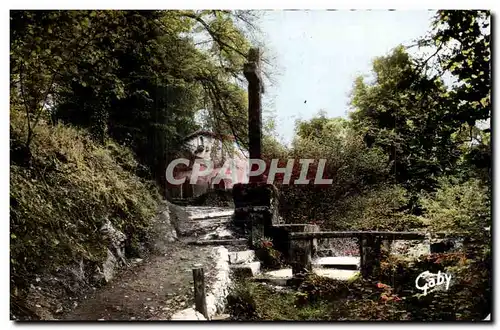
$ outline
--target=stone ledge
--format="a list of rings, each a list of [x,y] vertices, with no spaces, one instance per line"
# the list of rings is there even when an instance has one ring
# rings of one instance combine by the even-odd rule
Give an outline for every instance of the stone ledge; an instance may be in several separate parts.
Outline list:
[[[239,278],[246,278],[253,277],[259,274],[260,274],[260,269],[261,265],[259,261],[249,263],[236,265],[231,265],[230,268],[232,271],[233,276]]]
[[[206,283],[209,287],[206,298],[208,317],[210,319],[217,314],[223,312],[225,308],[226,300],[229,290],[231,281],[230,277],[229,258],[229,253],[226,247],[220,246],[213,249],[212,254],[215,263],[215,276],[210,282]]]

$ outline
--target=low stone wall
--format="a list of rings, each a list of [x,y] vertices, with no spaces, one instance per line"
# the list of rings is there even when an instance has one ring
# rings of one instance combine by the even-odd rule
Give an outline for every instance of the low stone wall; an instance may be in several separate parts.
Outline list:
[[[226,247],[220,246],[214,248],[211,254],[211,256],[214,262],[213,268],[206,270],[205,277],[205,285],[207,286],[206,297],[207,312],[209,320],[213,318],[224,311],[226,304],[226,300],[230,290],[231,284],[229,261],[229,253]],[[193,307],[179,311],[172,316],[170,320],[198,321],[201,320],[208,320]]]
[[[229,263],[229,253],[227,248],[221,246],[213,249],[212,255],[215,263],[215,268],[213,277],[208,280],[208,284],[209,288],[207,294],[207,307],[208,315],[210,319],[218,313],[222,313],[224,311],[226,303],[226,299],[229,293],[231,283]]]

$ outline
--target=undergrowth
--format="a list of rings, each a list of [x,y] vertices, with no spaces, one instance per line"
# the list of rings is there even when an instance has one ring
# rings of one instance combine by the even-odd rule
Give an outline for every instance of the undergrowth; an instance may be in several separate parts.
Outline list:
[[[392,257],[383,263],[379,274],[372,279],[363,279],[359,275],[348,281],[342,281],[310,274],[296,290],[280,291],[261,283],[245,282],[236,286],[229,298],[228,304],[232,319],[242,321],[273,320],[360,321],[428,321],[483,320],[491,311],[491,266],[488,260],[469,260],[463,255],[458,253],[449,255],[441,254],[424,256],[413,261]],[[424,296],[415,287],[415,280],[419,274],[427,270],[433,272],[444,271],[452,275],[452,284],[448,290],[430,292]]]
[[[128,236],[130,245],[143,239],[149,221],[155,216],[158,200],[156,189],[150,184],[138,178],[134,172],[138,165],[130,151],[112,142],[100,145],[92,141],[85,131],[59,124],[55,126],[42,122],[36,128],[36,135],[28,151],[24,146],[27,136],[26,117],[14,108],[11,112],[10,131],[11,153],[10,176],[10,203],[11,239],[10,245],[11,267],[11,291],[18,295],[39,273],[50,273],[73,263],[85,262],[99,264],[105,259],[107,244],[100,233],[100,229],[107,219]]]

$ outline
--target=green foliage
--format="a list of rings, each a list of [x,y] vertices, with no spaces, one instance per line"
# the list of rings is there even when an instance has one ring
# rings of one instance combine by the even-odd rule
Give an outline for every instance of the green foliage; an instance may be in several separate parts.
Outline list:
[[[452,172],[459,157],[459,152],[452,136],[456,128],[450,118],[453,111],[453,103],[447,96],[447,90],[440,79],[431,79],[420,73],[408,54],[403,48],[399,46],[388,56],[375,59],[373,66],[375,81],[366,84],[362,78],[358,78],[353,91],[352,102],[354,110],[351,114],[354,125],[364,137],[367,146],[381,148],[389,157],[392,175],[396,180],[414,193],[424,190],[432,190],[436,184],[437,177]]]
[[[488,188],[479,179],[474,179],[464,182],[458,182],[458,180],[453,178],[443,178],[437,191],[433,194],[426,194],[422,199],[422,205],[425,211],[421,218],[424,222],[431,230],[439,232],[458,232],[467,233],[468,236],[488,246],[491,239],[489,231],[485,230],[486,227],[491,227],[491,197]]]
[[[439,10],[432,23],[433,29],[429,38],[421,40],[421,45],[434,45],[438,50],[436,54],[439,58],[440,71],[448,71],[457,79],[457,83],[451,95],[462,101],[457,104],[458,108],[455,114],[457,120],[463,123],[468,123],[471,127],[479,120],[489,119],[491,115],[491,79],[490,12],[482,10]]]
[[[486,261],[473,261],[459,254],[438,254],[421,257],[417,260],[410,261],[392,257],[382,262],[378,281],[365,280],[360,277],[347,281],[336,280],[315,275],[309,275],[296,291],[276,292],[269,287],[260,284],[248,282],[238,284],[228,298],[229,312],[234,320],[246,321],[267,320],[313,320],[336,321],[420,321],[483,320],[491,311],[491,265]],[[424,297],[415,287],[415,278],[424,271],[436,272],[441,271],[452,275],[452,284],[448,290],[430,292]]]
[[[318,320],[328,320],[328,310],[329,304],[325,302],[312,305],[297,305],[298,295],[292,292],[283,291],[275,292],[272,288],[256,283],[248,282],[244,282],[236,285],[228,297],[228,305],[230,315],[232,320],[241,321],[255,321],[262,320],[285,321],[292,321],[307,320],[311,321]]]
[[[156,213],[158,197],[153,186],[137,178],[133,173],[137,164],[129,150],[110,142],[106,147],[93,142],[85,131],[81,131],[62,125],[51,126],[42,119],[36,128],[37,137],[31,144],[32,157],[30,167],[14,162],[10,166],[11,275],[15,285],[21,288],[29,282],[35,274],[51,272],[81,260],[99,263],[104,261],[107,244],[99,230],[107,219],[117,228],[126,233],[131,241],[143,240],[149,222]],[[28,134],[25,115],[14,108],[11,112],[11,149],[23,144]]]
[[[367,230],[390,231],[406,231],[417,228],[423,227],[424,223],[414,216],[413,216],[408,208],[409,200],[408,192],[400,186],[387,185],[383,185],[378,187],[373,187],[361,194],[350,197],[340,202],[337,208],[337,214],[335,218],[335,225],[338,229],[351,230]]]
[[[242,85],[242,67],[250,45],[245,28],[253,29],[257,15],[250,11],[218,11],[210,10],[154,11],[95,10],[89,11],[11,11],[11,76],[12,104],[23,106],[27,116],[28,134],[26,145],[27,150],[33,138],[33,130],[41,118],[49,118],[55,122],[59,120],[88,129],[95,140],[104,143],[108,137],[131,148],[148,170],[139,174],[154,179],[161,185],[165,184],[164,172],[167,162],[178,150],[184,136],[197,129],[193,114],[200,109],[208,110],[207,126],[217,133],[232,134],[245,146],[247,97]]]
[[[256,256],[265,268],[272,269],[279,269],[283,266],[284,262],[282,254],[274,248],[273,241],[269,238],[263,237],[255,243],[255,252]]]
[[[390,158],[392,170],[396,180],[416,195],[420,190],[433,191],[436,187],[440,176],[457,175],[475,166],[481,175],[491,167],[491,148],[487,142],[490,128],[482,128],[483,134],[478,132],[479,120],[489,120],[491,111],[490,94],[491,87],[490,68],[490,52],[489,11],[438,11],[433,23],[433,29],[429,36],[420,40],[418,45],[434,47],[435,51],[430,57],[419,59],[410,57],[403,47],[396,48],[390,55],[375,59],[373,65],[374,81],[367,83],[360,77],[356,80],[351,101],[354,111],[351,115],[358,130],[364,135],[367,145],[381,147]],[[445,86],[441,77],[448,72],[456,81],[450,86]],[[470,140],[464,139],[465,133],[470,131]],[[482,177],[489,181],[488,173]]]
[[[463,252],[459,253],[434,254],[422,256],[414,260],[405,260],[399,257],[392,256],[382,262],[379,277],[381,282],[390,284],[394,292],[402,297],[402,302],[401,306],[406,312],[408,319],[422,321],[445,320],[483,320],[491,311],[491,260],[482,258],[476,260],[468,258]],[[439,271],[452,275],[451,285],[448,290],[430,292],[425,296],[415,289],[415,278],[424,271],[435,273]]]
[[[358,195],[371,185],[386,180],[388,174],[387,159],[379,149],[366,147],[360,135],[354,130],[348,121],[340,118],[327,118],[321,114],[308,121],[297,122],[297,135],[293,142],[292,149],[288,151],[287,158],[300,159],[312,159],[316,162],[310,166],[307,178],[311,180],[309,185],[280,185],[281,197],[280,210],[287,221],[300,223],[311,221],[333,228],[337,228],[337,218],[342,202],[348,197]],[[333,185],[314,185],[319,159],[325,159],[326,162],[322,178],[333,179]],[[293,180],[298,179],[300,172],[300,165],[297,160],[292,177]]]

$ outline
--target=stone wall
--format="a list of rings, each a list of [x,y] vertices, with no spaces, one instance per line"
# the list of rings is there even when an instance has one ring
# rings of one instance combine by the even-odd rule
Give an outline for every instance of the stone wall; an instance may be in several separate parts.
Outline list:
[[[217,315],[225,311],[226,301],[231,285],[231,281],[229,263],[229,253],[226,247],[220,246],[212,249],[211,257],[213,261],[213,266],[206,270],[205,277],[205,284],[207,288],[206,295],[207,314],[209,321]],[[171,320],[187,321],[208,320],[196,310],[194,305],[192,307],[182,310],[174,314],[171,318]]]
[[[278,213],[278,191],[274,185],[263,183],[250,183],[248,184],[238,184],[233,187],[233,196],[235,208],[234,217],[235,224],[244,230],[249,236],[249,246],[254,247],[257,242],[264,237],[271,237],[276,233],[273,229],[273,225],[279,224],[281,220]]]

